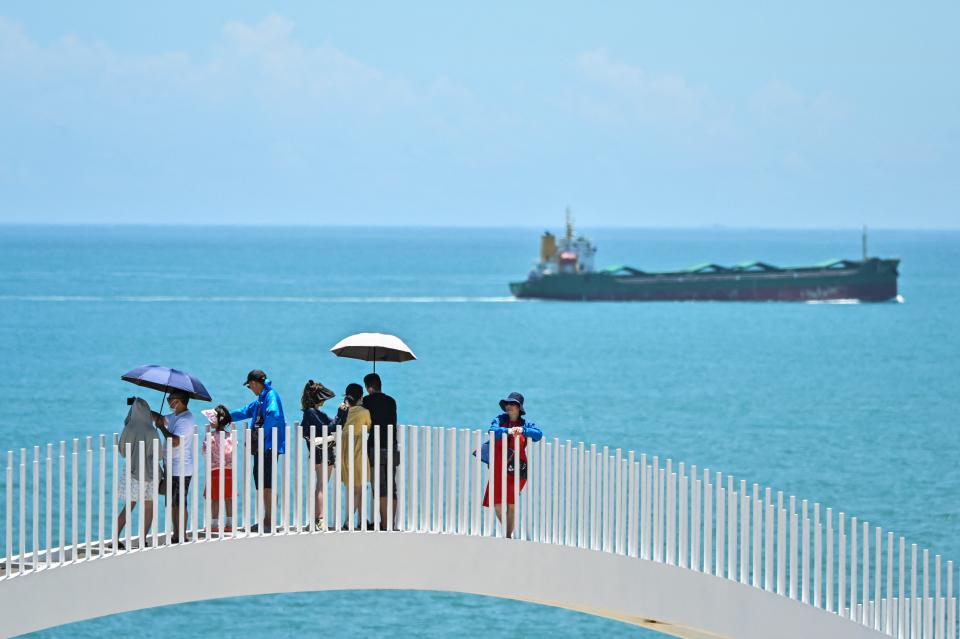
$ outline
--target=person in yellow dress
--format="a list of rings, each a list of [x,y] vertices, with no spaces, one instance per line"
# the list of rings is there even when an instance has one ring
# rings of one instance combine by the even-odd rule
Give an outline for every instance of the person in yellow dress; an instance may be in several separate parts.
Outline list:
[[[364,488],[363,479],[365,466],[367,481],[371,479],[369,466],[363,443],[364,433],[369,433],[372,423],[370,412],[360,404],[364,390],[359,384],[353,383],[346,387],[343,408],[346,414],[342,416],[342,429],[340,450],[345,452],[340,458],[341,470],[341,479],[347,491],[353,490],[354,504],[354,512],[358,513],[357,527],[364,526],[363,518],[364,514],[360,512]],[[353,428],[353,448],[349,450],[349,436],[351,424]],[[353,472],[351,477],[351,458],[353,463]],[[353,512],[347,516],[352,517]]]

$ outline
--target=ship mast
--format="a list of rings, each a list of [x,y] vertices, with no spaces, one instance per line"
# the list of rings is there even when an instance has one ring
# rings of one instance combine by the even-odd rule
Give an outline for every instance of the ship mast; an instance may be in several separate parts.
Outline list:
[[[862,234],[862,253],[863,261],[867,261],[868,257],[867,230],[867,226],[864,224]]]
[[[569,207],[567,207],[566,212],[566,231],[565,233],[566,245],[568,248],[572,245],[573,235],[573,219],[571,215]]]

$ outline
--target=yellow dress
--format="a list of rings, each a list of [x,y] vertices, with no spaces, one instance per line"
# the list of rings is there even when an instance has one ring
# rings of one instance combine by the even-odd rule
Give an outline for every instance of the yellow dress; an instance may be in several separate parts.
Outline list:
[[[349,409],[346,419],[346,424],[342,429],[341,451],[348,452],[349,448],[349,439],[350,425],[353,425],[354,439],[352,452],[354,471],[354,486],[360,487],[363,477],[363,468],[367,467],[366,475],[368,482],[372,480],[366,452],[363,445],[363,433],[369,433],[372,422],[370,412],[362,406],[354,406]],[[341,470],[341,480],[345,485],[350,486],[350,456],[345,454],[340,456]]]

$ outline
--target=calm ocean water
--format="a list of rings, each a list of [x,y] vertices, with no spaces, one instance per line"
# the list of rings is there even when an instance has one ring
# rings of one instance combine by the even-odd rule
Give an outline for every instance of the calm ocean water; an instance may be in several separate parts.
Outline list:
[[[957,381],[960,377],[960,232],[873,232],[871,253],[901,258],[901,304],[637,303],[578,304],[511,301],[506,282],[525,277],[537,252],[539,229],[515,230],[148,228],[60,228],[0,227],[0,359],[7,374],[0,398],[0,451],[120,429],[132,387],[119,381],[119,374],[144,362],[160,363],[192,371],[227,406],[249,401],[241,384],[247,370],[259,366],[270,373],[294,420],[302,382],[313,377],[338,390],[368,372],[367,364],[334,358],[327,349],[346,334],[367,330],[397,333],[417,352],[418,362],[380,366],[386,390],[398,399],[402,423],[482,427],[496,411],[499,396],[518,389],[528,397],[528,413],[549,435],[647,452],[729,473],[859,516],[955,560],[960,559],[960,446]],[[441,637],[455,633],[491,636],[654,636],[615,622],[527,604],[455,594],[350,592],[296,594],[207,602],[133,613],[63,627],[37,636],[78,637],[136,634],[150,638],[236,632],[276,638],[305,631],[341,636],[360,632]],[[589,232],[598,245],[597,265],[626,264],[648,269],[760,259],[785,266],[860,255],[858,231],[611,230]]]

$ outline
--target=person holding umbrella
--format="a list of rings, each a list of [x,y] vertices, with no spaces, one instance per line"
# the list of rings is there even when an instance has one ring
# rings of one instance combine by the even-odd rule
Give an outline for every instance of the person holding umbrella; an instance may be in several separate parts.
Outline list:
[[[168,443],[175,449],[173,453],[172,468],[166,470],[168,475],[172,475],[171,490],[171,499],[174,509],[172,514],[174,535],[171,541],[175,543],[179,541],[186,510],[185,504],[181,504],[181,492],[186,498],[194,469],[193,440],[196,430],[196,421],[187,406],[190,399],[210,401],[212,397],[198,378],[184,371],[154,364],[148,364],[136,368],[122,375],[121,380],[143,387],[164,392],[172,412],[165,416],[155,411],[149,411],[156,426],[165,436]]]
[[[263,486],[260,487],[258,478],[261,465],[257,445],[252,445],[253,465],[252,471],[255,485],[258,490],[262,490],[264,509],[262,522],[263,532],[271,532],[272,527],[273,487],[273,459],[272,455],[274,436],[274,431],[277,444],[277,455],[285,454],[285,446],[286,423],[280,396],[272,387],[272,383],[263,370],[255,369],[250,371],[244,384],[257,398],[243,408],[229,412],[231,421],[252,420],[254,436],[263,438]],[[254,532],[260,530],[256,524],[250,530]]]
[[[155,425],[166,437],[168,445],[173,445],[172,468],[169,473],[172,482],[170,487],[172,506],[173,537],[171,543],[179,543],[186,517],[186,503],[181,503],[181,492],[186,500],[189,489],[194,470],[193,448],[192,443],[197,427],[193,415],[188,409],[189,396],[184,391],[172,391],[167,398],[167,402],[172,412],[166,415],[151,411]]]

